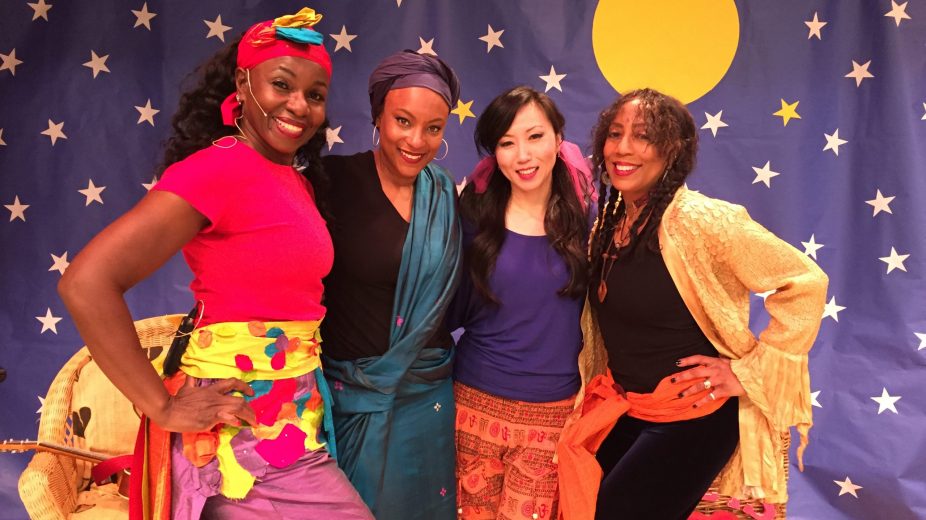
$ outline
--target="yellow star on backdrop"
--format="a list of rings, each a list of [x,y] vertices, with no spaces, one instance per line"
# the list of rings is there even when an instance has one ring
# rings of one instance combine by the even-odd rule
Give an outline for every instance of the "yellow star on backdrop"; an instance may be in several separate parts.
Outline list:
[[[467,117],[471,117],[475,118],[475,114],[471,111],[471,107],[474,101],[470,100],[471,101],[465,103],[461,100],[457,100],[457,107],[449,112],[456,115],[459,116],[459,119],[461,126]]]
[[[781,109],[773,113],[774,116],[782,117],[784,126],[786,126],[791,119],[801,119],[801,116],[796,111],[799,101],[789,104],[783,99],[781,99]]]

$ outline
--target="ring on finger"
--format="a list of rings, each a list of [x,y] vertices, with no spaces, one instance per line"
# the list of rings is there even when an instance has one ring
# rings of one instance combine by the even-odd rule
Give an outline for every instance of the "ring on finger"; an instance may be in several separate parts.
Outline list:
[[[707,379],[703,382],[704,389],[710,389],[712,386],[711,380]]]
[[[716,398],[715,394],[712,392],[709,393],[709,398],[712,400],[716,400]]]

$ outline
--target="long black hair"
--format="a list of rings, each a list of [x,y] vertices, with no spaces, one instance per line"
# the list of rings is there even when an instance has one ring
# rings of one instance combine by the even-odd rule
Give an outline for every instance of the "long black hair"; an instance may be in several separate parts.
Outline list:
[[[601,112],[592,133],[592,152],[593,162],[599,170],[599,209],[590,246],[590,258],[593,275],[600,274],[604,253],[613,238],[615,227],[626,211],[626,200],[618,205],[618,193],[608,181],[603,149],[608,138],[610,126],[622,107],[635,100],[639,100],[639,109],[645,125],[649,142],[666,161],[666,173],[650,191],[647,205],[631,227],[628,251],[632,252],[639,244],[644,244],[654,251],[659,251],[658,228],[666,208],[695,166],[698,143],[697,129],[692,117],[684,105],[676,99],[652,89],[641,89],[626,93]]]
[[[477,230],[473,241],[465,253],[471,277],[478,292],[490,302],[499,303],[488,284],[506,235],[506,212],[511,194],[511,184],[496,166],[485,192],[478,195],[472,182],[465,188],[461,197],[461,215],[474,224]],[[551,246],[564,260],[570,274],[569,282],[557,292],[562,296],[577,297],[586,292],[588,276],[584,242],[587,219],[563,160],[557,156],[552,175],[552,190],[544,218],[544,226]],[[519,86],[502,93],[487,106],[477,121],[474,139],[478,150],[484,155],[493,155],[498,142],[509,129],[519,110],[532,103],[545,114],[557,136],[563,136],[565,119],[549,97],[526,86]]]
[[[225,98],[236,90],[235,75],[237,64],[237,49],[241,39],[240,35],[194,70],[185,81],[194,80],[196,84],[182,94],[178,108],[171,121],[172,132],[166,142],[163,159],[157,170],[159,176],[166,168],[209,146],[217,139],[235,133],[234,129],[223,124],[220,108]],[[326,130],[329,125],[327,117],[313,137],[296,152],[296,163],[304,167],[301,174],[311,180],[317,193],[327,189],[328,179],[324,172],[320,158],[322,148],[326,142]],[[319,208],[323,215],[328,216],[323,197],[318,197]]]

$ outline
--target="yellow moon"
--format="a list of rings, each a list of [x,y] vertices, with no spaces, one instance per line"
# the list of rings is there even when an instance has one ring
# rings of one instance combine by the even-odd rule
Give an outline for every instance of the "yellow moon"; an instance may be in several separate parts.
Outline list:
[[[739,36],[739,18],[734,0],[600,0],[593,19],[592,36],[594,53],[600,70],[609,83],[619,92],[626,92],[636,88],[651,87],[671,95],[687,104],[701,97],[717,85],[729,68],[737,49]]]

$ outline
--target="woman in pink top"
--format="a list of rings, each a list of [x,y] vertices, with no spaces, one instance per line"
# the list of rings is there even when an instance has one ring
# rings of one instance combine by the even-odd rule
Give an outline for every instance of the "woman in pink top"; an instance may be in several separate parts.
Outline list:
[[[326,311],[321,304],[322,282],[333,264],[332,242],[304,171],[320,170],[319,152],[325,140],[327,96],[332,64],[313,25],[322,17],[306,7],[296,14],[259,23],[200,68],[200,84],[182,97],[166,152],[162,179],[138,205],[95,237],[69,267],[58,289],[99,367],[144,414],[139,436],[130,509],[133,518],[303,518],[316,517],[369,519],[373,517],[335,462],[328,393],[321,374],[318,326]],[[181,250],[194,274],[191,287],[198,305],[174,343],[189,343],[182,353],[175,348],[162,380],[141,350],[123,294]]]

